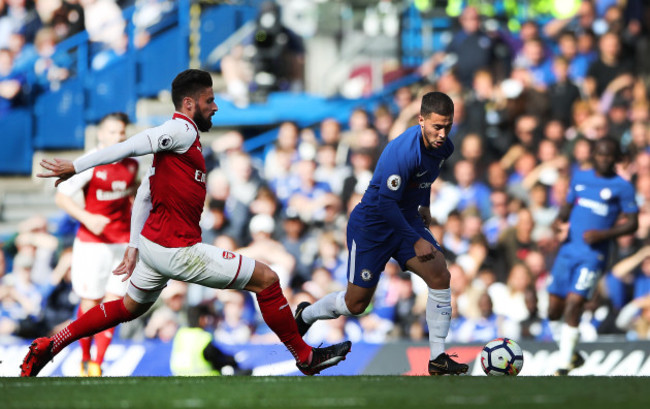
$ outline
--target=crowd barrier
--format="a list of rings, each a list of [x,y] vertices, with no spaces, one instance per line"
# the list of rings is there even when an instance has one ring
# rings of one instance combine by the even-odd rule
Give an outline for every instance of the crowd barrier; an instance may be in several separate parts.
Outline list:
[[[426,375],[429,356],[428,343],[395,342],[382,344],[355,343],[347,359],[335,367],[327,370],[323,375]],[[586,358],[584,366],[570,373],[577,376],[650,376],[650,341],[623,342],[625,341],[579,344]],[[116,341],[109,347],[103,367],[105,376],[172,376],[169,364],[173,344],[159,341],[134,342]],[[292,376],[299,375],[292,357],[283,345],[247,345],[219,345],[223,350],[236,355],[244,368],[251,368],[255,376],[287,375]],[[520,342],[524,352],[524,365],[520,376],[546,376],[554,373],[557,349],[554,343]],[[58,354],[51,363],[45,367],[39,376],[78,376],[81,351],[75,344]],[[20,362],[25,355],[29,344],[25,343],[0,344],[0,376],[18,376]],[[482,344],[466,345],[448,345],[448,352],[458,354],[458,360],[470,364],[469,376],[484,376],[479,361]]]

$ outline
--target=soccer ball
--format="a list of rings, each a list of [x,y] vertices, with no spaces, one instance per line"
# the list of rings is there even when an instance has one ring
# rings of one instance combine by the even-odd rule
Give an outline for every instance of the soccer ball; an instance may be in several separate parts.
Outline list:
[[[481,352],[481,365],[485,373],[492,376],[516,376],[521,370],[523,366],[523,353],[521,348],[514,340],[506,338],[497,338],[487,343]]]

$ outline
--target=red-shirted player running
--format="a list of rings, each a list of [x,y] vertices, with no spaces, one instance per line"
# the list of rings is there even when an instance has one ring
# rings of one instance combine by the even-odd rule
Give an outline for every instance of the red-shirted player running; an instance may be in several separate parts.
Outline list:
[[[73,289],[81,299],[78,311],[78,317],[103,301],[119,300],[125,295],[128,283],[110,272],[120,264],[129,242],[131,211],[131,197],[135,192],[138,167],[138,162],[130,157],[113,163],[99,166],[84,171],[59,184],[55,202],[71,216],[81,222],[73,247],[71,271]],[[96,334],[79,340],[82,352],[81,376],[101,376],[101,366],[106,351],[111,342],[115,328],[113,327]],[[125,113],[113,113],[107,115],[99,122],[97,132],[98,150],[126,140],[126,127],[129,121]],[[75,200],[76,194],[83,194],[84,206],[79,205]],[[91,361],[91,344],[94,339],[96,349],[95,359]]]
[[[323,348],[313,348],[306,344],[301,337],[287,301],[280,288],[277,274],[266,265],[249,258],[202,243],[199,222],[206,194],[206,170],[199,139],[199,131],[207,131],[211,126],[211,118],[218,109],[215,103],[210,74],[204,71],[190,69],[179,74],[172,83],[172,98],[176,111],[172,119],[160,126],[141,132],[123,142],[78,159],[73,162],[59,159],[43,160],[40,165],[49,171],[39,177],[58,177],[56,185],[75,174],[95,166],[114,162],[123,158],[154,153],[153,165],[137,192],[133,207],[131,225],[131,240],[122,262],[113,273],[131,279],[125,299],[105,302],[91,309],[51,338],[38,338],[30,346],[21,366],[21,376],[36,376],[49,360],[72,342],[135,318],[146,312],[157,298],[169,279],[197,283],[214,288],[244,289],[255,293],[263,318],[296,359],[298,369],[308,375],[313,375],[344,360],[352,345],[349,341]]]

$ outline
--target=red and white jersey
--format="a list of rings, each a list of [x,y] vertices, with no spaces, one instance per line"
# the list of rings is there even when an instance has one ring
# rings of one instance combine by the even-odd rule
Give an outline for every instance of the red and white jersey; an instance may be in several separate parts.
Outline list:
[[[125,158],[118,162],[99,166],[81,173],[60,184],[58,188],[59,192],[72,197],[78,191],[82,190],[85,201],[85,210],[93,214],[107,216],[110,220],[100,235],[95,235],[82,224],[77,233],[77,239],[86,242],[111,243],[128,243],[130,234],[131,202],[130,196],[133,194],[137,180],[138,162],[132,158]]]
[[[177,112],[172,119],[161,126],[150,130],[149,139],[153,145],[154,159],[149,179],[152,208],[142,230],[141,234],[154,243],[170,248],[191,246],[201,241],[201,231],[199,223],[206,196],[206,168],[199,137],[199,132],[194,122],[186,116]],[[188,149],[183,146],[188,137],[195,138]]]

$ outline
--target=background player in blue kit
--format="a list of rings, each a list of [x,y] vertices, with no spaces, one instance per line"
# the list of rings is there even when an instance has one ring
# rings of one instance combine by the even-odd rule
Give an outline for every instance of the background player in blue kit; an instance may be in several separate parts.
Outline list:
[[[579,325],[585,302],[591,297],[596,287],[598,279],[606,266],[608,250],[611,240],[616,237],[634,232],[638,225],[638,210],[635,200],[635,194],[633,185],[616,174],[615,165],[620,155],[618,142],[612,138],[606,137],[596,141],[592,158],[593,168],[575,173],[571,182],[566,202],[561,208],[557,218],[554,223],[554,227],[561,236],[566,236],[558,254],[551,273],[551,279],[548,287],[549,297],[549,310],[548,315],[555,337],[559,339],[558,369],[555,375],[567,375],[569,371],[583,364],[584,360],[576,351],[576,346],[579,339]],[[623,222],[616,223],[620,215]],[[563,325],[558,321],[563,317]]]
[[[347,244],[349,252],[347,290],[329,294],[312,305],[306,302],[299,304],[295,315],[301,335],[305,333],[316,320],[358,315],[364,312],[372,299],[380,274],[391,257],[398,261],[402,269],[411,271],[423,278],[429,288],[426,312],[431,352],[428,370],[431,375],[467,373],[468,366],[454,361],[445,351],[444,341],[449,331],[451,312],[450,276],[442,250],[427,227],[431,224],[431,215],[429,210],[431,185],[438,175],[442,162],[452,154],[454,147],[449,137],[454,117],[454,106],[452,101],[445,93],[431,92],[423,96],[419,118],[419,124],[410,128],[386,146],[378,162],[372,179],[361,201],[352,212],[347,226]]]

